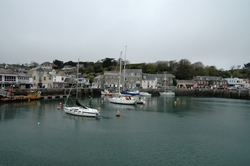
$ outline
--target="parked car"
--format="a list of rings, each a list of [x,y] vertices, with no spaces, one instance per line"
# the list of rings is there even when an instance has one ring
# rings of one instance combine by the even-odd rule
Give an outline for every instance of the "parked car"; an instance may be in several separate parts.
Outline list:
[[[232,90],[236,90],[237,88],[233,86],[228,88],[228,89]]]

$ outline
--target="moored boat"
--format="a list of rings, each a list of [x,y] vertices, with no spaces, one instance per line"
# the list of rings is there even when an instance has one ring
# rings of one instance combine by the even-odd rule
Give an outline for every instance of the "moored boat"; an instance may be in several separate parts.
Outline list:
[[[162,92],[159,92],[161,96],[175,96],[175,92],[171,91],[166,91]]]
[[[5,90],[1,90],[0,101],[3,102],[7,102],[22,101],[40,100],[41,98],[41,91],[35,92],[36,91],[31,91],[26,94],[28,95],[14,95],[14,92],[13,94],[12,89],[9,89]]]
[[[140,97],[141,96],[145,96],[150,97],[152,95],[150,93],[146,92],[139,92]]]
[[[96,109],[92,108],[90,108],[81,104],[78,100],[78,76],[79,66],[79,62],[78,60],[77,71],[77,78],[76,95],[76,102],[71,106],[67,105],[68,97],[69,99],[70,93],[72,88],[71,88],[66,100],[65,104],[64,105],[64,109],[65,113],[78,116],[96,117],[100,116],[100,112]]]
[[[117,104],[132,105],[136,104],[136,100],[135,99],[130,97],[131,96],[115,96],[113,97],[108,97],[109,102],[112,103]]]

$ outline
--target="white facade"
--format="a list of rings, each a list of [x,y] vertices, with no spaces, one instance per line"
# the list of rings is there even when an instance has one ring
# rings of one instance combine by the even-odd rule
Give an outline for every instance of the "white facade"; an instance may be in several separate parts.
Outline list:
[[[32,81],[30,81],[30,77],[23,73],[14,73],[3,70],[2,69],[2,73],[0,70],[0,87],[1,89],[16,88],[26,88],[31,86],[32,85]]]
[[[141,82],[141,88],[144,89],[157,89],[157,78],[156,78],[153,80],[147,79],[143,79]]]
[[[235,87],[239,86],[243,86],[247,83],[242,79],[241,79],[234,77],[236,78],[225,78],[225,79],[228,83],[228,85],[233,86],[237,86]]]

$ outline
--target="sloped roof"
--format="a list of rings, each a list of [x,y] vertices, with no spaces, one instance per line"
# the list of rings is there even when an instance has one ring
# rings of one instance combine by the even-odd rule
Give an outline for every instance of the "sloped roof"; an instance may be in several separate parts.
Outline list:
[[[142,69],[125,69],[125,71],[129,73],[134,72],[136,72],[139,73],[137,72],[142,73]],[[123,70],[124,70],[124,69],[123,68]]]
[[[17,74],[15,72],[10,69],[0,69],[0,74]]]
[[[117,71],[106,71],[105,70],[104,75],[118,75],[120,73]]]
[[[151,74],[143,73],[143,76],[147,76],[145,77],[152,76],[158,78],[164,78],[166,75],[166,78],[174,78],[176,77],[172,74]]]
[[[99,76],[94,77],[94,79],[102,79],[103,76],[101,75],[97,75]]]
[[[156,79],[155,75],[147,75],[145,79],[144,77],[141,79],[146,80],[155,80]]]

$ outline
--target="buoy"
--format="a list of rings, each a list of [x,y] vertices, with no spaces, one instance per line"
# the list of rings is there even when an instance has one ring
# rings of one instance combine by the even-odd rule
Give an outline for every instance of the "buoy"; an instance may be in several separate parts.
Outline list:
[[[38,125],[40,125],[40,122],[38,122]]]
[[[175,101],[174,104],[175,105],[178,103]]]
[[[118,111],[117,110],[116,116],[119,117],[120,116],[120,112]]]

